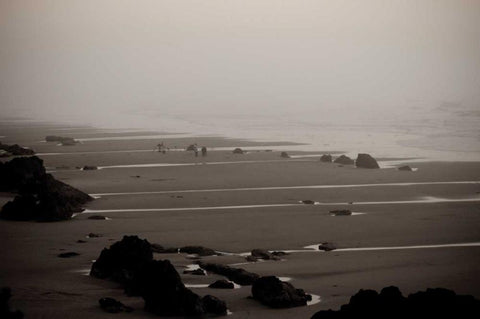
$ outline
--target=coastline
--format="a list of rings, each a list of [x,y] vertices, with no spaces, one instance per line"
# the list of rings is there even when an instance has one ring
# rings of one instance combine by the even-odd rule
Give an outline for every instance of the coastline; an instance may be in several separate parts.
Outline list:
[[[69,135],[80,138],[89,131],[82,144],[63,146],[38,142],[50,133],[65,134],[65,127],[50,124],[16,128],[14,124],[0,130],[3,143],[17,143],[34,148],[55,177],[90,194],[103,194],[85,208],[92,210],[111,210],[104,213],[111,220],[97,221],[88,219],[88,214],[80,214],[69,221],[57,223],[14,222],[0,221],[0,237],[6,262],[0,265],[0,282],[13,288],[12,304],[31,317],[63,318],[66,312],[73,318],[105,318],[97,305],[98,298],[110,295],[135,308],[129,318],[154,317],[143,311],[142,299],[127,297],[112,283],[85,276],[81,271],[89,268],[102,249],[127,234],[134,234],[165,246],[200,245],[237,254],[257,248],[272,250],[299,250],[306,246],[327,241],[335,243],[339,250],[320,254],[291,253],[282,261],[246,263],[243,256],[216,256],[203,259],[230,264],[243,263],[242,268],[264,275],[291,277],[294,286],[321,297],[321,302],[311,306],[274,311],[246,298],[250,293],[250,286],[230,291],[212,291],[207,288],[194,288],[197,294],[211,293],[227,301],[233,318],[243,318],[248,312],[251,318],[310,317],[320,309],[336,309],[360,289],[396,285],[406,294],[431,287],[444,287],[480,298],[479,247],[449,246],[432,249],[360,250],[364,248],[433,245],[450,245],[479,242],[478,226],[480,221],[477,202],[397,203],[428,197],[458,200],[479,198],[480,161],[434,161],[392,158],[389,164],[399,165],[413,161],[417,172],[402,172],[393,167],[371,170],[318,162],[322,153],[341,154],[340,150],[317,149],[298,151],[296,143],[282,142],[273,143],[216,137],[163,135],[164,141],[180,150],[195,142],[209,147],[207,158],[195,157],[192,152],[174,151],[163,154],[152,151],[158,140],[141,137],[145,132],[76,128]],[[159,259],[169,258],[180,271],[193,262],[183,254],[155,255]],[[181,275],[185,283],[199,285],[213,282],[221,277],[211,274],[205,277]],[[331,217],[328,210],[346,207],[365,214],[355,216]],[[55,257],[62,250],[77,250],[81,256],[64,260]],[[104,237],[87,239],[85,244],[75,243],[91,232],[100,233]],[[106,166],[111,168],[88,171],[79,170],[85,165]],[[303,205],[298,202],[306,199],[321,202],[327,205]],[[285,159],[279,157],[283,149],[290,154],[305,157]],[[231,154],[234,146],[251,150],[245,154]],[[340,187],[301,188],[314,185]],[[135,138],[129,140],[118,138],[130,134]],[[175,164],[156,167],[144,164]],[[365,202],[384,202],[371,206]],[[104,194],[125,193],[116,197]],[[154,212],[148,209],[167,209]]]

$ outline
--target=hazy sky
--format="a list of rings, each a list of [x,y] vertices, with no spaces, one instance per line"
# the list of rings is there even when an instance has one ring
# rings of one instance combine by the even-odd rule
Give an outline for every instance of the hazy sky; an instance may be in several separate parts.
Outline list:
[[[62,118],[77,116],[84,119],[138,109],[170,112],[176,110],[202,113],[218,110],[237,113],[286,111],[321,112],[328,108],[361,109],[431,107],[446,102],[458,103],[472,109],[480,109],[480,1],[444,0],[379,1],[367,0],[336,1],[210,0],[201,1],[123,0],[0,0],[0,106],[3,116],[19,113],[37,115],[43,113]]]

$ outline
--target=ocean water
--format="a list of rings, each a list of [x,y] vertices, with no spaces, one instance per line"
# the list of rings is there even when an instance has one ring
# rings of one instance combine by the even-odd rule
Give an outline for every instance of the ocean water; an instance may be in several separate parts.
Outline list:
[[[119,114],[115,122],[100,120],[91,124],[104,127],[124,127],[207,136],[218,136],[248,139],[258,141],[286,141],[304,144],[288,147],[293,150],[321,152],[342,151],[352,156],[358,153],[369,153],[376,157],[401,158],[420,158],[451,161],[480,161],[480,110],[456,107],[418,108],[391,110],[367,110],[333,109],[312,112],[300,111],[269,111],[261,110],[257,112],[205,111],[194,112],[181,110],[165,112],[154,109]]]

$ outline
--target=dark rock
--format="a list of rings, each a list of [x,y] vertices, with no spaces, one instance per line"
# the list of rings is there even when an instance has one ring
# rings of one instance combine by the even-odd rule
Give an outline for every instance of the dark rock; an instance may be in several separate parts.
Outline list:
[[[361,154],[358,154],[355,164],[356,164],[356,167],[361,168],[378,169],[379,167],[378,163],[377,162],[373,157],[368,154],[364,154],[360,153]]]
[[[193,151],[197,150],[197,146],[196,144],[193,144],[189,145],[186,149],[186,151]]]
[[[180,252],[183,253],[192,254],[196,254],[200,256],[208,256],[217,255],[217,253],[213,250],[212,249],[201,246],[186,246],[181,248],[180,247]]]
[[[309,205],[314,205],[315,203],[315,201],[311,200],[302,200],[301,203]]]
[[[24,317],[23,313],[17,310],[18,311],[13,311],[11,310],[9,305],[9,301],[12,295],[11,294],[11,289],[7,287],[4,287],[0,289],[0,318],[5,319],[20,319]]]
[[[259,278],[259,275],[252,273],[240,268],[234,268],[227,266],[219,264],[207,263],[199,262],[200,267],[210,272],[225,276],[230,280],[240,285],[244,285],[244,286],[253,284],[254,281]]]
[[[107,217],[100,215],[91,215],[93,216],[89,216],[88,219],[93,220],[106,220],[107,218]]]
[[[273,308],[287,308],[301,306],[305,306],[312,296],[307,295],[302,289],[295,289],[295,287],[289,283],[280,281],[276,276],[266,276],[266,277],[262,277],[255,281],[252,286],[252,294],[254,299],[261,302],[263,304]]]
[[[413,171],[411,167],[407,165],[399,167],[398,166],[398,170],[401,171]]]
[[[336,249],[336,246],[331,243],[328,242],[324,242],[319,245],[318,249],[324,251],[331,251]]]
[[[283,251],[273,251],[271,254],[274,256],[281,257],[289,254]]]
[[[142,240],[136,236],[124,236],[122,240],[115,243],[108,248],[104,248],[100,255],[91,267],[90,275],[99,278],[108,278],[126,285],[128,285],[134,276],[149,262],[153,260],[153,256],[150,243],[146,240]]]
[[[287,152],[281,152],[280,157],[285,158],[290,158],[290,157]]]
[[[188,274],[201,276],[205,276],[206,274],[204,270],[200,268],[199,269],[191,270],[186,270],[182,273],[184,274]]]
[[[77,243],[87,243],[87,241],[83,240],[77,240]]]
[[[169,248],[165,248],[162,246],[158,244],[153,244],[151,245],[152,249],[152,252],[162,254],[175,254],[179,253],[179,248],[173,248],[175,247]]]
[[[74,257],[79,255],[79,253],[73,252],[64,252],[66,253],[61,253],[56,257],[63,258],[69,258]]]
[[[433,318],[437,317],[458,318],[478,318],[480,315],[480,301],[471,296],[456,295],[453,291],[441,288],[433,289],[429,289],[409,295],[408,298],[403,297],[399,289],[393,286],[382,289],[380,294],[373,290],[361,290],[351,298],[349,304],[343,305],[339,311],[320,311],[313,315],[312,319],[330,318],[415,318]]]
[[[245,152],[240,148],[236,148],[233,150],[233,154],[244,154]]]
[[[84,172],[86,170],[96,170],[99,168],[96,166],[91,166],[87,165],[83,167]]]
[[[335,159],[334,163],[338,164],[347,165],[352,165],[354,164],[354,160],[345,155],[341,155],[341,156]]]
[[[321,162],[326,162],[331,163],[332,161],[332,155],[328,154],[325,154],[321,156],[320,159]]]
[[[249,255],[244,258],[249,262],[257,262],[259,258],[256,257],[251,255]]]
[[[218,280],[213,283],[209,285],[209,288],[220,289],[234,289],[234,283],[231,282],[226,280]]]
[[[227,307],[225,302],[221,300],[216,297],[209,295],[207,295],[202,298],[202,302],[204,307],[204,309],[207,313],[211,313],[217,315],[226,315],[227,313]]]
[[[42,160],[36,156],[31,157],[23,157],[15,158],[10,161],[4,163],[0,163],[0,191],[11,192],[17,192],[29,184],[44,177],[46,173]]]
[[[251,256],[262,259],[267,260],[277,260],[278,258],[268,251],[261,249],[253,249],[251,252]]]
[[[31,149],[22,147],[17,144],[11,145],[2,144],[0,141],[0,150],[3,150],[8,153],[12,155],[19,156],[28,156],[33,155],[36,153]]]
[[[0,212],[1,219],[24,221],[35,219],[36,213],[37,199],[32,195],[20,195],[15,197],[13,201],[8,202],[5,204]]]
[[[103,235],[94,233],[90,233],[86,236],[89,238],[96,238],[103,237]]]
[[[336,216],[348,216],[352,215],[352,212],[349,210],[345,209],[343,210],[334,210],[330,211],[330,214]]]
[[[103,298],[99,299],[99,303],[101,308],[105,311],[111,313],[128,312],[132,312],[133,308],[126,306],[122,303],[112,298],[106,297],[107,298]]]

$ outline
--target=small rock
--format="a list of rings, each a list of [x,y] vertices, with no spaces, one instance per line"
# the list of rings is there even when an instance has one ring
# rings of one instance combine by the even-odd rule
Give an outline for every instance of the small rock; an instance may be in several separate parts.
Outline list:
[[[220,289],[234,289],[234,283],[231,282],[226,280],[218,280],[213,283],[209,285],[209,288]]]
[[[254,256],[250,255],[246,256],[245,259],[249,262],[257,262],[258,260],[258,258]]]
[[[300,306],[305,306],[311,298],[311,296],[307,294],[301,289],[297,289],[289,283],[280,281],[276,276],[267,276],[257,279],[252,286],[252,292],[253,298],[263,304],[273,308],[288,308]]]
[[[364,154],[360,153],[360,155],[359,153],[355,162],[356,166],[356,167],[361,168],[376,169],[380,168],[377,162],[372,156],[368,154]]]
[[[103,237],[103,235],[94,233],[90,233],[86,236],[89,238],[94,238]]]
[[[346,210],[334,210],[330,211],[330,214],[336,216],[348,216],[352,215],[352,212],[350,210],[344,209]]]
[[[183,253],[192,254],[196,254],[200,256],[210,256],[217,255],[217,253],[212,249],[201,246],[187,246],[180,248],[180,252]]]
[[[69,258],[74,257],[79,255],[79,253],[73,252],[64,252],[66,253],[61,253],[56,257],[63,258]]]
[[[107,298],[103,298],[99,299],[99,303],[101,308],[105,311],[111,313],[128,312],[132,312],[133,308],[126,306],[122,303],[112,298],[106,297]]]
[[[341,155],[341,156],[335,159],[334,163],[346,165],[352,165],[354,164],[354,160],[345,155]]]
[[[413,171],[411,167],[407,165],[399,167],[398,166],[398,170],[401,171]]]
[[[240,148],[236,148],[233,150],[233,154],[244,154],[244,151]]]
[[[186,270],[182,273],[185,274],[195,275],[202,276],[206,276],[206,274],[204,270],[199,268],[200,269],[190,270]]]
[[[301,203],[309,205],[314,205],[315,203],[315,201],[311,200],[302,200]]]
[[[332,161],[332,155],[328,154],[325,154],[321,156],[320,159],[321,162],[326,162],[331,163]]]
[[[77,243],[87,243],[87,241],[83,240],[77,240]]]
[[[290,158],[290,157],[287,152],[281,152],[280,157],[285,158]]]
[[[331,243],[328,242],[324,242],[319,245],[318,249],[324,251],[331,251],[336,249],[336,246]]]
[[[89,166],[87,165],[83,167],[84,172],[86,170],[96,170],[99,168],[96,166]]]
[[[225,302],[221,300],[216,297],[209,295],[207,295],[203,297],[201,301],[202,301],[204,308],[207,313],[211,313],[217,315],[226,315],[227,313],[227,307]]]
[[[93,216],[89,216],[88,219],[93,220],[104,220],[108,219],[104,216],[100,215],[91,215]]]

